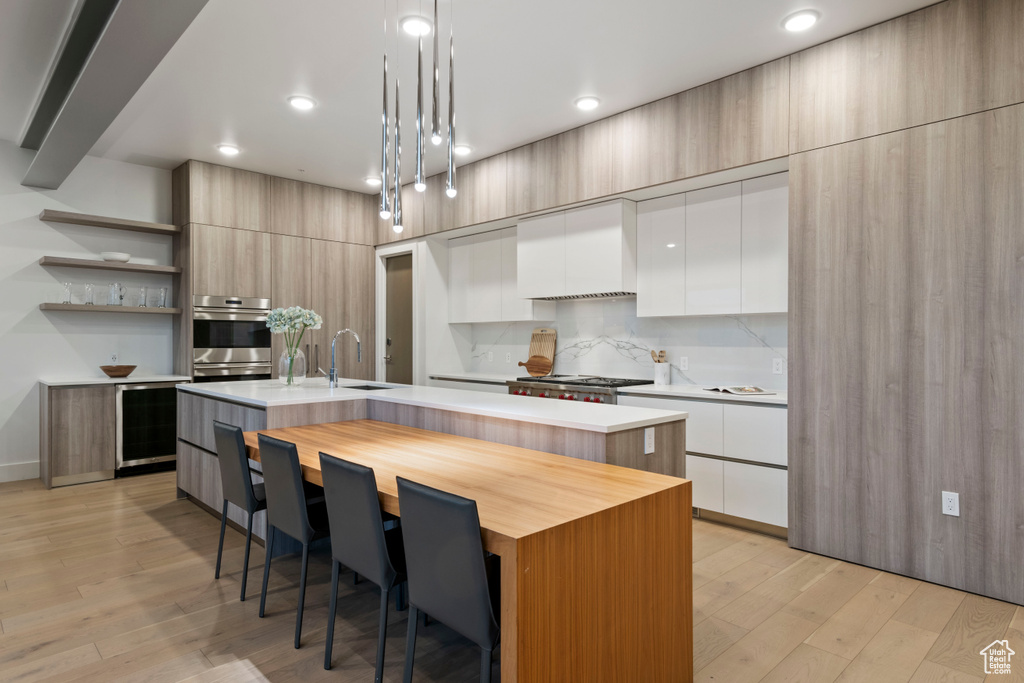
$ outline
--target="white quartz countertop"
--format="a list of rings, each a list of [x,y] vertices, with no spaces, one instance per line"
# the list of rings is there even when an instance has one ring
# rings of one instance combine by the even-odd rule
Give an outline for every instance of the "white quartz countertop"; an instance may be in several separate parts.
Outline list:
[[[53,387],[62,386],[103,385],[110,384],[136,384],[166,382],[173,382],[178,383],[191,381],[191,377],[178,375],[149,375],[143,374],[137,375],[133,374],[128,377],[122,378],[110,378],[104,375],[87,377],[73,377],[43,378],[39,380],[40,384]]]
[[[700,385],[660,385],[650,384],[618,389],[619,394],[624,395],[645,396],[669,399],[700,399],[705,400],[782,405],[788,405],[788,396],[786,391],[779,391],[772,394],[754,395],[742,395],[711,391],[707,391],[705,387]]]
[[[179,385],[179,390],[259,407],[273,407],[318,402],[363,399],[395,403],[581,430],[609,433],[671,422],[688,418],[687,412],[620,406],[570,402],[502,394],[488,394],[475,391],[420,386],[396,385],[345,379],[340,382],[349,387],[368,384],[393,388],[369,391],[340,387],[331,390],[323,379],[308,380],[298,387],[286,387],[276,380],[188,384]]]

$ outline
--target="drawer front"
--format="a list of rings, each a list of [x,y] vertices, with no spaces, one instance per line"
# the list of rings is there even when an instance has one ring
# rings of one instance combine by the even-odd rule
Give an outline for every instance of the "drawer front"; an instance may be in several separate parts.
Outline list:
[[[689,412],[686,430],[686,452],[712,455],[723,455],[723,403],[654,398],[641,396],[619,395],[618,400],[619,405]]]
[[[783,527],[787,526],[788,515],[787,500],[787,470],[724,461],[724,513],[734,516]]]
[[[177,487],[188,494],[192,498],[204,504],[218,513],[222,510],[223,500],[221,473],[217,456],[197,448],[179,440],[177,444]],[[233,505],[228,505],[228,519],[244,527],[247,523],[247,514],[243,509]],[[266,514],[261,512],[254,516],[253,532],[256,537],[266,539]],[[258,475],[252,474],[254,483],[262,483],[262,478]],[[259,465],[250,460],[250,466]]]
[[[213,420],[240,427],[245,431],[249,431],[267,428],[266,411],[205,397],[178,390],[177,437],[212,453],[216,453],[216,445],[213,432]]]
[[[692,507],[722,513],[724,510],[724,461],[692,455],[686,455],[686,478],[692,481]]]
[[[724,456],[729,458],[787,466],[787,409],[782,407],[770,407],[726,404],[724,408]]]

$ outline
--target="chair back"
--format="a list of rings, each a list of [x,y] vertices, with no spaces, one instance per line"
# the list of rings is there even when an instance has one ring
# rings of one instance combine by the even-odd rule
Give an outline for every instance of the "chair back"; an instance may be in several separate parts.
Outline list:
[[[236,426],[227,424],[214,420],[214,433],[222,484],[223,498],[251,514],[258,505],[253,491],[252,480],[242,429]]]
[[[324,491],[330,528],[332,552],[334,559],[382,587],[389,587],[397,573],[388,552],[374,471],[370,468],[320,452],[320,459]]]
[[[267,503],[267,521],[271,525],[304,544],[310,542],[314,532],[309,522],[300,464],[295,444],[258,433],[259,453],[263,467],[264,481]]]
[[[492,649],[497,640],[499,626],[492,609],[477,506],[475,501],[398,477],[397,482],[405,551],[410,602],[487,650]]]

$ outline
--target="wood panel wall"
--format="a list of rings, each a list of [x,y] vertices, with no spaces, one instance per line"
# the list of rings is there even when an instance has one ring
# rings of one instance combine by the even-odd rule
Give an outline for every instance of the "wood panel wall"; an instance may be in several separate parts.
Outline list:
[[[1024,101],[1024,78],[1020,77],[1024,59],[1024,4],[1017,0],[949,0],[792,55],[791,151],[797,152],[912,127]]]
[[[1024,458],[1024,362],[1024,104],[795,155],[791,160],[790,231],[791,258],[790,337],[790,544],[796,547],[1014,602],[1024,603]],[[961,517],[942,516],[940,504],[942,490],[960,493]]]

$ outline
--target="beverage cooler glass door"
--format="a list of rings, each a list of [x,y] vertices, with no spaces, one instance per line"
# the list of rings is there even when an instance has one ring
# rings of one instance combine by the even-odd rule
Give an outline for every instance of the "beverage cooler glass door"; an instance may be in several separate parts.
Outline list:
[[[116,387],[117,406],[116,465],[118,469],[139,465],[174,460],[176,456],[176,435],[177,391],[174,383],[152,383],[154,384],[120,385]]]

